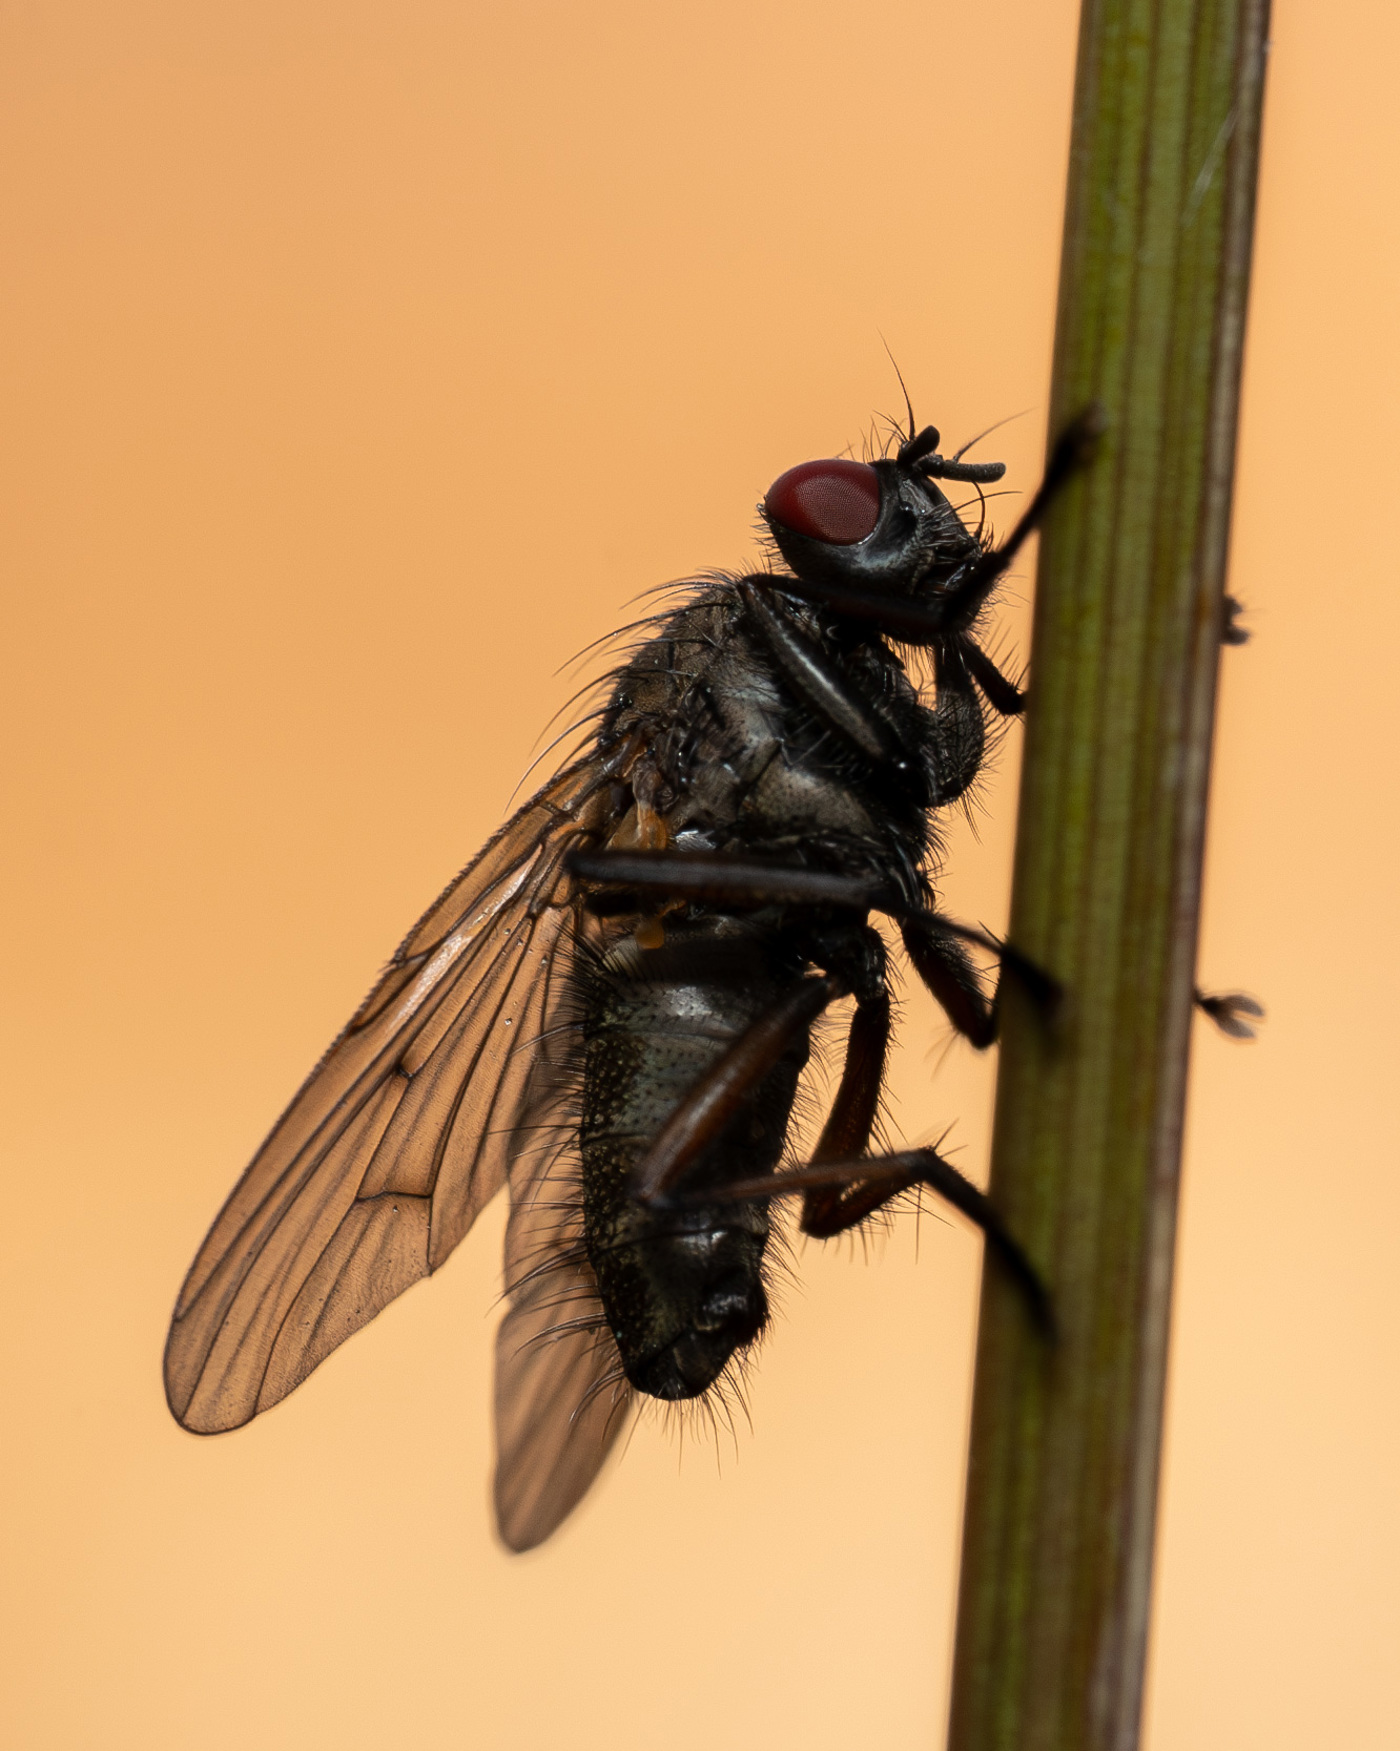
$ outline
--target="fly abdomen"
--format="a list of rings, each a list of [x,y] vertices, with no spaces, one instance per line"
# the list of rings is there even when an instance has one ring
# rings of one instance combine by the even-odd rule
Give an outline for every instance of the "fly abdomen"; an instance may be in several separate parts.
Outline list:
[[[754,1340],[768,1317],[762,1265],[769,1232],[768,1208],[762,1201],[651,1209],[632,1196],[633,1170],[674,1110],[741,1034],[801,973],[801,963],[772,936],[739,929],[731,921],[711,918],[669,928],[665,947],[643,951],[629,938],[588,969],[583,981],[584,1072],[580,1142],[585,1240],[606,1314],[630,1383],[657,1398],[694,1397],[715,1382],[736,1349]],[[781,1156],[798,1078],[808,1052],[805,1038],[777,1064],[687,1175],[687,1188],[703,1192],[706,1183],[770,1173]]]

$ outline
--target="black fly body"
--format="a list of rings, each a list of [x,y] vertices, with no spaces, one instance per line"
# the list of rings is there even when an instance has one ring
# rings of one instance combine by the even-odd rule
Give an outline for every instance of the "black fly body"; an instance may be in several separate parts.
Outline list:
[[[508,1546],[529,1549],[551,1533],[590,1485],[638,1394],[679,1402],[715,1392],[766,1326],[775,1201],[799,1197],[801,1231],[824,1238],[849,1231],[910,1188],[928,1186],[975,1221],[1043,1324],[1049,1313],[1039,1280],[985,1197],[930,1147],[870,1154],[892,1025],[885,938],[869,921],[877,913],[896,929],[909,963],[963,1035],[982,1048],[995,1038],[998,1010],[967,950],[979,942],[1043,997],[1048,983],[1009,950],[950,920],[936,907],[936,815],[965,797],[983,765],[989,727],[1022,711],[1023,696],[978,642],[987,603],[1052,496],[1093,447],[1094,421],[1079,420],[1055,446],[1043,486],[999,549],[965,524],[939,483],[992,483],[1004,468],[941,456],[937,431],[911,424],[893,456],[808,462],[780,476],[762,504],[774,568],[705,581],[654,622],[618,673],[587,749],[529,800],[425,914],[259,1151],[213,1226],[180,1293],[166,1352],[167,1398],[178,1421],[201,1434],[234,1428],[278,1401],[391,1300],[441,1265],[503,1183],[511,1188],[505,1264],[508,1304],[496,1345],[497,1523]],[[836,1093],[809,1162],[784,1165],[784,1147],[815,1024],[841,998],[854,1001]],[[929,704],[907,675],[899,648],[925,652],[936,684]]]

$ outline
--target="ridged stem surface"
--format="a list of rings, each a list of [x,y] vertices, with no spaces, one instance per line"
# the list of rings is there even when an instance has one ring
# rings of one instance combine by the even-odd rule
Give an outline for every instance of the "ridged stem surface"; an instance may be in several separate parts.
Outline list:
[[[1053,1288],[1062,1332],[1053,1352],[1036,1336],[1008,1284],[987,1268],[979,1333],[950,1738],[951,1751],[1131,1751],[1139,1737],[1203,840],[1266,47],[1268,0],[1086,0],[1082,19],[1052,398],[1052,433],[1094,401],[1108,422],[1097,459],[1055,507],[1041,542],[1012,912],[1011,939],[1064,983],[1064,1011],[1049,1029],[1014,989],[1007,1000],[998,1084],[992,1193]]]

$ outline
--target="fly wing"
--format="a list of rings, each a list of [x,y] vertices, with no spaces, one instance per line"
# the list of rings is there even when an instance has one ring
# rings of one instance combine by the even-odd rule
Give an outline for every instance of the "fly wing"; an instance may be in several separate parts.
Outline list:
[[[512,1172],[512,1209],[507,1228],[505,1260],[509,1305],[497,1335],[495,1399],[497,1458],[494,1491],[497,1526],[503,1542],[516,1552],[532,1549],[552,1533],[586,1493],[630,1417],[633,1401],[583,1247],[581,1207],[571,1135],[559,1145],[542,1125],[538,1133],[543,1147],[532,1157],[522,1157]]]
[[[177,1303],[165,1354],[166,1397],[178,1422],[199,1434],[232,1429],[283,1398],[331,1352],[409,1286],[440,1266],[502,1183],[522,1140],[517,1125],[540,1040],[552,1024],[574,940],[575,915],[561,858],[579,836],[598,829],[606,810],[608,767],[594,757],[567,768],[519,811],[415,926],[360,1009],[300,1090],[234,1189],[190,1268]]]

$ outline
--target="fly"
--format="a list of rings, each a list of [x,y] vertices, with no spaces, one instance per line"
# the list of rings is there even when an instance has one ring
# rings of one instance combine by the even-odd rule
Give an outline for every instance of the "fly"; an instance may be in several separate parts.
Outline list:
[[[509,1184],[505,1311],[496,1346],[496,1519],[505,1544],[521,1551],[549,1536],[589,1487],[638,1396],[681,1401],[709,1392],[766,1327],[771,1229],[777,1200],[798,1197],[805,1234],[837,1236],[915,1186],[928,1186],[976,1222],[1042,1322],[1049,1314],[1039,1278],[985,1196],[932,1148],[870,1153],[892,1028],[884,918],[955,1028],[979,1048],[995,1039],[998,1009],[968,951],[979,943],[1044,997],[1048,983],[1010,951],[938,909],[936,819],[978,779],[991,721],[1020,714],[1025,696],[986,654],[978,635],[999,580],[1094,441],[1094,421],[1078,420],[1054,447],[1044,482],[1001,547],[966,525],[939,483],[993,483],[1004,467],[941,455],[937,430],[911,422],[893,456],[808,462],[780,476],[760,508],[771,542],[769,568],[699,581],[679,608],[657,618],[617,673],[587,748],[527,802],[423,916],[257,1153],[202,1245],[179,1296],[165,1355],[166,1396],[178,1422],[199,1434],[234,1429],[277,1402],[385,1305],[443,1264],[489,1199]],[[809,1161],[782,1165],[794,1098],[818,1017],[841,998],[853,1001],[837,1094]],[[935,683],[930,703],[909,678],[900,650],[925,652]]]

